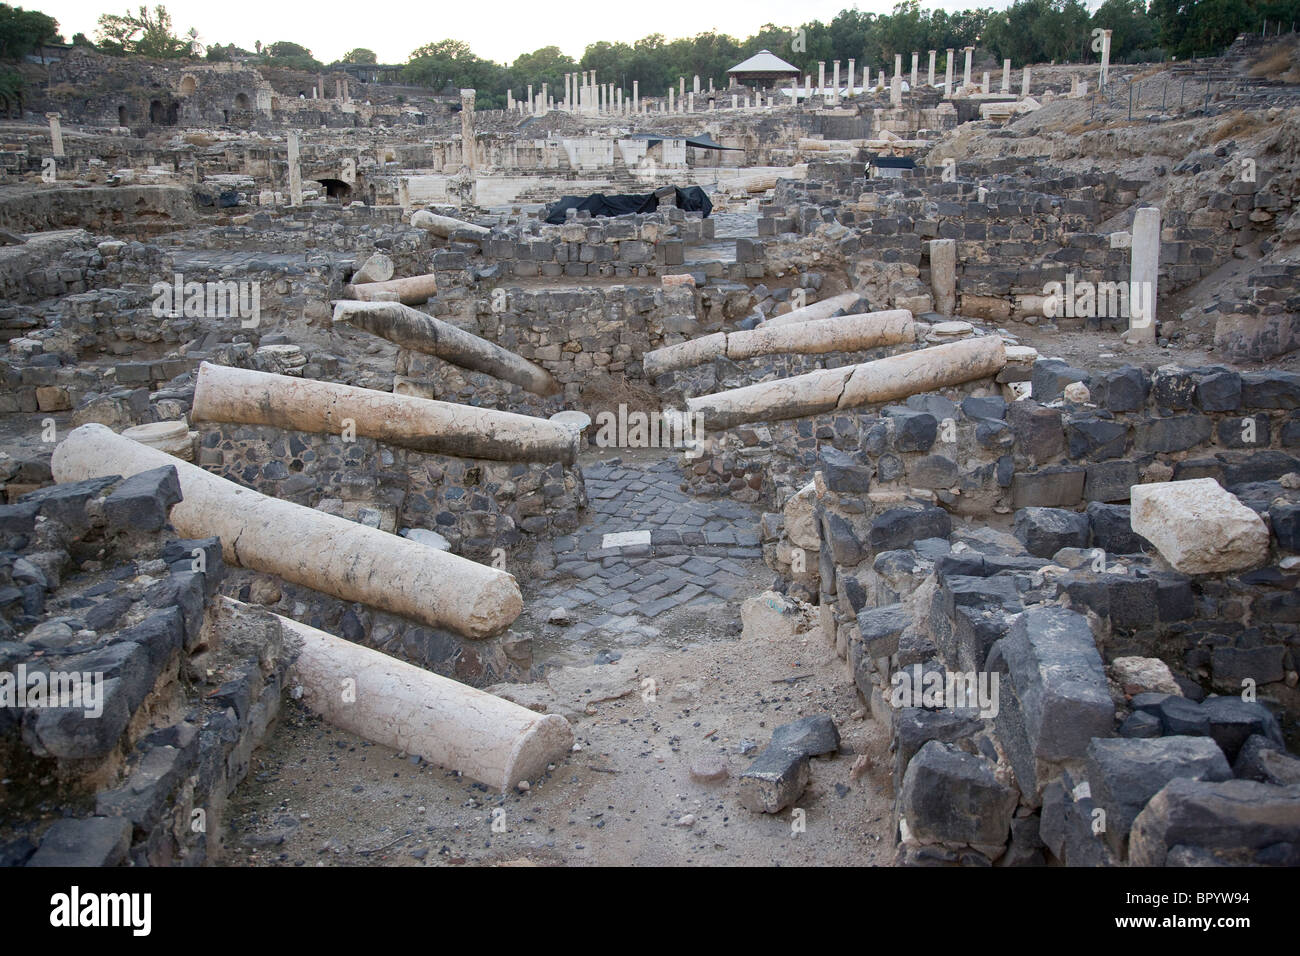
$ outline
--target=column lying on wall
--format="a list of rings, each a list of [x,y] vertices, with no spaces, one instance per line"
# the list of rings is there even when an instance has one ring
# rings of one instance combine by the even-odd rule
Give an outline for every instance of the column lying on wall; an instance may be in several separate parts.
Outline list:
[[[686,408],[706,430],[716,431],[747,423],[791,419],[898,399],[995,375],[1005,364],[1005,347],[999,336],[986,336],[918,350],[844,368],[827,369],[689,399]]]
[[[234,626],[240,616],[265,614],[279,622],[282,634],[297,646],[297,656],[290,674],[290,683],[301,687],[303,703],[328,723],[365,739],[421,758],[503,792],[525,781],[536,781],[573,746],[573,732],[567,720],[558,714],[545,715],[293,620],[223,597],[218,608],[217,627]],[[354,691],[345,697],[339,691],[343,686]]]
[[[764,327],[790,324],[831,317],[835,312],[855,307],[862,297],[855,292],[846,292],[791,311],[783,314],[771,317],[761,325]]]
[[[197,374],[192,413],[192,420],[268,426],[297,431],[339,435],[351,428],[355,435],[422,452],[489,460],[575,463],[578,452],[578,435],[571,429],[548,420],[498,410],[420,398],[335,383],[202,363]]]
[[[671,370],[698,365],[718,357],[739,360],[770,354],[818,354],[854,351],[915,341],[915,328],[911,311],[899,309],[848,315],[728,333],[721,332],[645,353],[642,361],[646,376],[651,377]]]
[[[554,395],[561,390],[559,383],[543,368],[491,342],[400,303],[339,300],[334,303],[333,323],[347,323],[407,349],[435,356],[464,368],[488,374],[542,396]]]
[[[129,476],[164,466],[176,467],[183,498],[170,512],[170,522],[184,538],[220,537],[226,562],[277,577],[345,600],[358,602],[475,639],[499,634],[515,620],[523,606],[516,580],[506,572],[311,508],[260,494],[162,452],[116,434],[104,425],[93,423],[76,428],[56,447],[50,464],[55,480],[62,484],[111,475]]]
[[[434,214],[426,210],[419,210],[412,214],[410,222],[412,227],[424,229],[441,238],[449,238],[453,232],[458,231],[472,234],[477,238],[488,238],[491,234],[491,229],[451,217]]]
[[[345,285],[343,291],[345,296],[364,302],[389,301],[396,295],[397,302],[407,305],[415,305],[424,303],[437,292],[436,275],[428,274],[368,283]]]

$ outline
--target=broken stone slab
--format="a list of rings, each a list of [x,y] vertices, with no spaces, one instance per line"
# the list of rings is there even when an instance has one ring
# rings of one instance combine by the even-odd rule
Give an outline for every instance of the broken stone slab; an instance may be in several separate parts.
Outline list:
[[[545,369],[493,343],[399,303],[336,301],[333,322],[350,324],[367,332],[384,338],[405,349],[436,356],[463,368],[488,374],[542,396],[553,395],[560,391],[560,385]]]
[[[1169,736],[1150,739],[1095,738],[1088,748],[1086,769],[1092,797],[1106,812],[1104,836],[1113,853],[1122,856],[1132,823],[1151,798],[1172,779],[1179,777],[1217,781],[1232,779],[1232,772],[1220,748],[1210,738],[1200,737]]]
[[[1187,574],[1228,573],[1249,569],[1263,564],[1269,556],[1269,536],[1267,526],[1256,512],[1247,507],[1211,477],[1180,481],[1134,485],[1131,489],[1131,525],[1133,531],[1149,540],[1174,569]]]
[[[161,530],[167,522],[170,509],[183,499],[178,475],[173,465],[162,466],[134,474],[119,483],[103,501],[103,513],[110,531],[125,532],[155,532]]]
[[[840,736],[833,720],[828,714],[806,716],[795,721],[779,726],[774,730],[769,746],[792,750],[810,757],[823,755],[837,751],[840,744]]]
[[[1262,735],[1256,734],[1249,737],[1241,748],[1233,767],[1234,775],[1240,779],[1248,779],[1280,786],[1291,786],[1300,784],[1300,759],[1286,752],[1280,744]]]
[[[1018,798],[1017,790],[998,776],[995,765],[983,757],[970,754],[951,744],[933,740],[924,745],[907,765],[899,798],[899,809],[912,837],[918,841],[960,844],[1005,845]]]
[[[394,301],[409,306],[423,304],[437,292],[437,282],[434,273],[359,284],[344,285],[343,291],[345,298],[368,302],[381,303]]]
[[[795,802],[806,787],[809,777],[809,757],[803,752],[768,746],[740,776],[738,797],[742,806],[754,813],[777,813]]]
[[[1256,701],[1247,701],[1238,696],[1211,696],[1200,703],[1200,709],[1208,721],[1208,734],[1220,747],[1230,762],[1235,761],[1247,740],[1254,735],[1262,736],[1279,746],[1283,745],[1283,736],[1277,719],[1264,705]]]
[[[1133,866],[1206,865],[1300,865],[1300,787],[1279,787],[1250,780],[1206,781],[1176,778],[1155,795],[1135,820],[1130,835],[1129,863]]]
[[[1105,673],[1087,618],[1076,612],[1056,607],[1034,606],[1017,616],[1008,635],[998,641],[990,655],[990,669],[999,658],[1005,665],[1018,703],[1030,752],[1037,758],[1054,761],[1083,757],[1093,737],[1111,737],[1114,713]],[[1003,699],[999,711],[999,721],[1015,707],[1016,702]]]
[[[1086,548],[1090,535],[1090,525],[1087,515],[1063,509],[1038,507],[1030,507],[1017,510],[1014,520],[1014,533],[1031,555],[1043,558],[1051,558],[1063,548]]]
[[[326,434],[343,434],[349,421],[355,434],[417,451],[475,459],[575,463],[580,439],[577,432],[548,420],[492,409],[393,394],[371,389],[202,363],[197,374],[192,415],[194,420],[259,425]]]
[[[1001,337],[987,336],[907,352],[844,368],[826,369],[688,399],[687,410],[700,416],[705,428],[719,430],[750,422],[783,420],[889,401],[995,375],[1006,362]]]
[[[367,739],[420,757],[440,767],[458,771],[503,793],[524,781],[535,781],[545,773],[548,764],[560,760],[573,745],[573,732],[567,720],[556,714],[539,714],[517,704],[284,617],[272,615],[299,649],[290,678],[302,686],[304,703],[331,724]],[[356,692],[345,697],[338,688],[349,686]]]
[[[770,354],[818,354],[864,350],[883,346],[912,343],[916,337],[911,312],[898,309],[879,312],[854,314],[789,324],[768,324],[757,329],[727,333],[722,332],[648,352],[643,357],[646,377],[653,377],[668,371],[697,365],[721,357],[736,361]]]
[[[46,831],[37,850],[25,865],[33,867],[113,867],[125,864],[133,833],[131,822],[123,817],[90,817],[81,819],[67,818],[55,821]]]
[[[193,538],[219,536],[227,563],[279,576],[296,584],[386,610],[435,627],[445,627],[469,638],[483,638],[499,633],[515,620],[523,607],[519,587],[508,573],[310,508],[262,495],[204,470],[117,435],[103,425],[88,424],[71,431],[54,451],[52,466],[55,479],[61,483],[112,474],[133,475],[166,465],[176,467],[183,499],[171,509],[171,522],[182,535]]]

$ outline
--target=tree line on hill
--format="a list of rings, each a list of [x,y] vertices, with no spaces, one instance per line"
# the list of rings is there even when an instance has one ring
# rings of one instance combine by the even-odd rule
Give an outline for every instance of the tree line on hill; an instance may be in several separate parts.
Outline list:
[[[562,97],[565,73],[595,70],[598,83],[612,82],[629,93],[635,80],[643,96],[661,95],[681,77],[726,88],[728,69],[765,48],[807,74],[816,75],[818,62],[857,60],[858,68],[892,69],[894,55],[938,50],[942,70],[946,50],[974,46],[981,61],[1011,59],[1014,67],[1041,62],[1081,62],[1096,58],[1095,29],[1112,29],[1112,63],[1144,62],[1220,54],[1241,32],[1292,32],[1300,18],[1300,0],[1104,0],[1093,13],[1082,0],[1014,0],[1007,9],[976,8],[955,12],[922,8],[918,0],[901,0],[888,15],[844,9],[827,23],[815,20],[791,27],[768,24],[744,41],[714,31],[672,40],[657,32],[632,43],[601,41],[590,44],[576,60],[554,45],[519,55],[509,64],[478,57],[463,40],[445,39],[420,45],[400,67],[403,81],[436,92],[476,88],[479,108],[504,108],[509,90],[521,98],[529,85]],[[165,6],[141,6],[134,12],[101,15],[94,40],[78,32],[71,41],[111,55],[172,59],[200,58],[319,72],[349,64],[376,64],[374,51],[355,48],[333,63],[319,62],[308,48],[290,41],[257,42],[250,52],[231,43],[205,45],[194,29],[179,35]],[[9,65],[61,39],[56,21],[47,15],[0,3],[0,108],[21,95],[21,75]]]

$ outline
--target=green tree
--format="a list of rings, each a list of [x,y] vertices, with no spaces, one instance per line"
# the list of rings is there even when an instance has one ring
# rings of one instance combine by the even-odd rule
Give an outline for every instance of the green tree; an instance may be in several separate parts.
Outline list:
[[[556,46],[548,46],[529,53],[521,54],[509,67],[508,85],[512,89],[523,93],[530,84],[537,92],[545,82],[550,92],[563,96],[565,74],[578,71],[578,66],[572,58],[566,55]]]
[[[193,53],[192,43],[198,36],[191,29],[191,36],[181,37],[174,32],[171,15],[162,4],[151,9],[141,4],[137,14],[127,13],[123,15],[105,14],[100,16],[97,29],[98,45],[101,50],[112,55],[136,55],[162,59],[171,59],[189,56]]]
[[[285,68],[309,71],[317,71],[323,68],[323,64],[315,58],[310,50],[299,44],[288,41],[277,41],[266,46],[261,51],[268,65]]]
[[[44,44],[56,41],[58,34],[58,24],[56,20],[42,13],[0,3],[0,60],[18,60],[40,49]]]
[[[356,48],[344,54],[341,62],[353,64],[378,64],[377,56],[374,51],[366,48]]]

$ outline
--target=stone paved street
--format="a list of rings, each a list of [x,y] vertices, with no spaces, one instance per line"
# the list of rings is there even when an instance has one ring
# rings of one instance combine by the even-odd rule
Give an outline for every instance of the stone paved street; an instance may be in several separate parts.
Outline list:
[[[657,634],[647,623],[678,607],[703,608],[746,598],[763,572],[758,524],[760,512],[728,499],[697,499],[680,490],[681,473],[674,457],[634,462],[615,458],[583,466],[589,504],[587,521],[576,534],[555,539],[556,577],[525,602],[542,621],[555,607],[566,608],[573,623],[563,631],[570,640],[596,636],[593,632]]]

